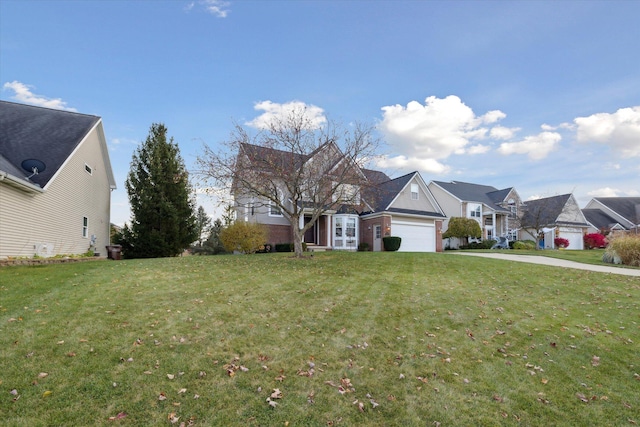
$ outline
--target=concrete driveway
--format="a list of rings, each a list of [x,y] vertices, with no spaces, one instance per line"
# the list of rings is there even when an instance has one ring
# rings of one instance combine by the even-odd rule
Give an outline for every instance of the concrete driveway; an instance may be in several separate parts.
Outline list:
[[[528,255],[522,255],[504,252],[486,253],[480,253],[456,251],[446,251],[450,254],[468,256],[472,256],[504,260],[537,264],[592,271],[597,272],[623,275],[640,277],[640,269],[623,268],[614,266],[594,265],[559,259],[542,256]]]

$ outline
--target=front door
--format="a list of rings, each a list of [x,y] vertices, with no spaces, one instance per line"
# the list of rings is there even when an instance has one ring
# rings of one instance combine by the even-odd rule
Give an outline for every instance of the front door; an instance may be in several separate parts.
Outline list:
[[[319,242],[316,242],[316,229],[317,221],[305,232],[304,237],[304,242],[307,243],[312,243],[314,244]],[[306,224],[312,219],[309,217],[305,217],[304,221],[306,226]]]
[[[373,251],[381,251],[382,247],[381,242],[382,242],[381,229],[381,225],[375,225],[373,228]]]

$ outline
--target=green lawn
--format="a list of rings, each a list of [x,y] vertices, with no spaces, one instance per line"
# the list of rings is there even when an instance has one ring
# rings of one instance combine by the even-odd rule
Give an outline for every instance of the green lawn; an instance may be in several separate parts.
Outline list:
[[[282,254],[91,262],[74,264],[0,268],[0,420],[8,426],[89,425],[172,425],[302,426],[565,425],[631,425],[640,422],[640,278],[444,254],[366,253],[326,252],[301,261]]]

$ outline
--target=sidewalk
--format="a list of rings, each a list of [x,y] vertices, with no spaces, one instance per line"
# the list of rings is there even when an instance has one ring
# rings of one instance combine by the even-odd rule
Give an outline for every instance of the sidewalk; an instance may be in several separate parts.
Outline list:
[[[459,255],[464,255],[513,261],[560,267],[577,269],[605,273],[615,274],[640,277],[640,269],[620,268],[622,267],[594,265],[559,259],[542,256],[528,255],[521,255],[501,252],[491,253],[481,253],[454,251],[447,251],[447,253]]]

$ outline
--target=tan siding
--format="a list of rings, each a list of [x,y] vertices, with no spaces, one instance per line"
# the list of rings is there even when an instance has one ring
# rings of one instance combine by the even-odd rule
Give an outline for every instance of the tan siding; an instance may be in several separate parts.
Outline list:
[[[429,184],[429,188],[434,197],[444,212],[444,213],[447,218],[443,224],[442,231],[447,231],[449,218],[454,217],[458,217],[466,215],[466,213],[461,213],[461,205],[460,201],[445,191],[440,187],[432,183]]]
[[[418,210],[432,212],[438,212],[438,210],[431,202],[426,192],[427,191],[414,177],[399,194],[393,203],[391,207],[395,208],[404,209]],[[411,197],[411,184],[418,184],[419,193],[418,200],[413,200]]]
[[[0,219],[0,256],[34,256],[36,245],[41,243],[54,245],[53,254],[80,254],[89,250],[90,236],[95,233],[97,240],[97,250],[102,256],[106,256],[105,245],[109,244],[109,234],[110,188],[106,166],[103,160],[98,134],[95,127],[47,186],[44,193],[29,196],[15,189],[0,185]],[[88,238],[82,237],[83,216],[89,219]],[[92,167],[94,173],[90,176],[85,170],[85,163]]]

